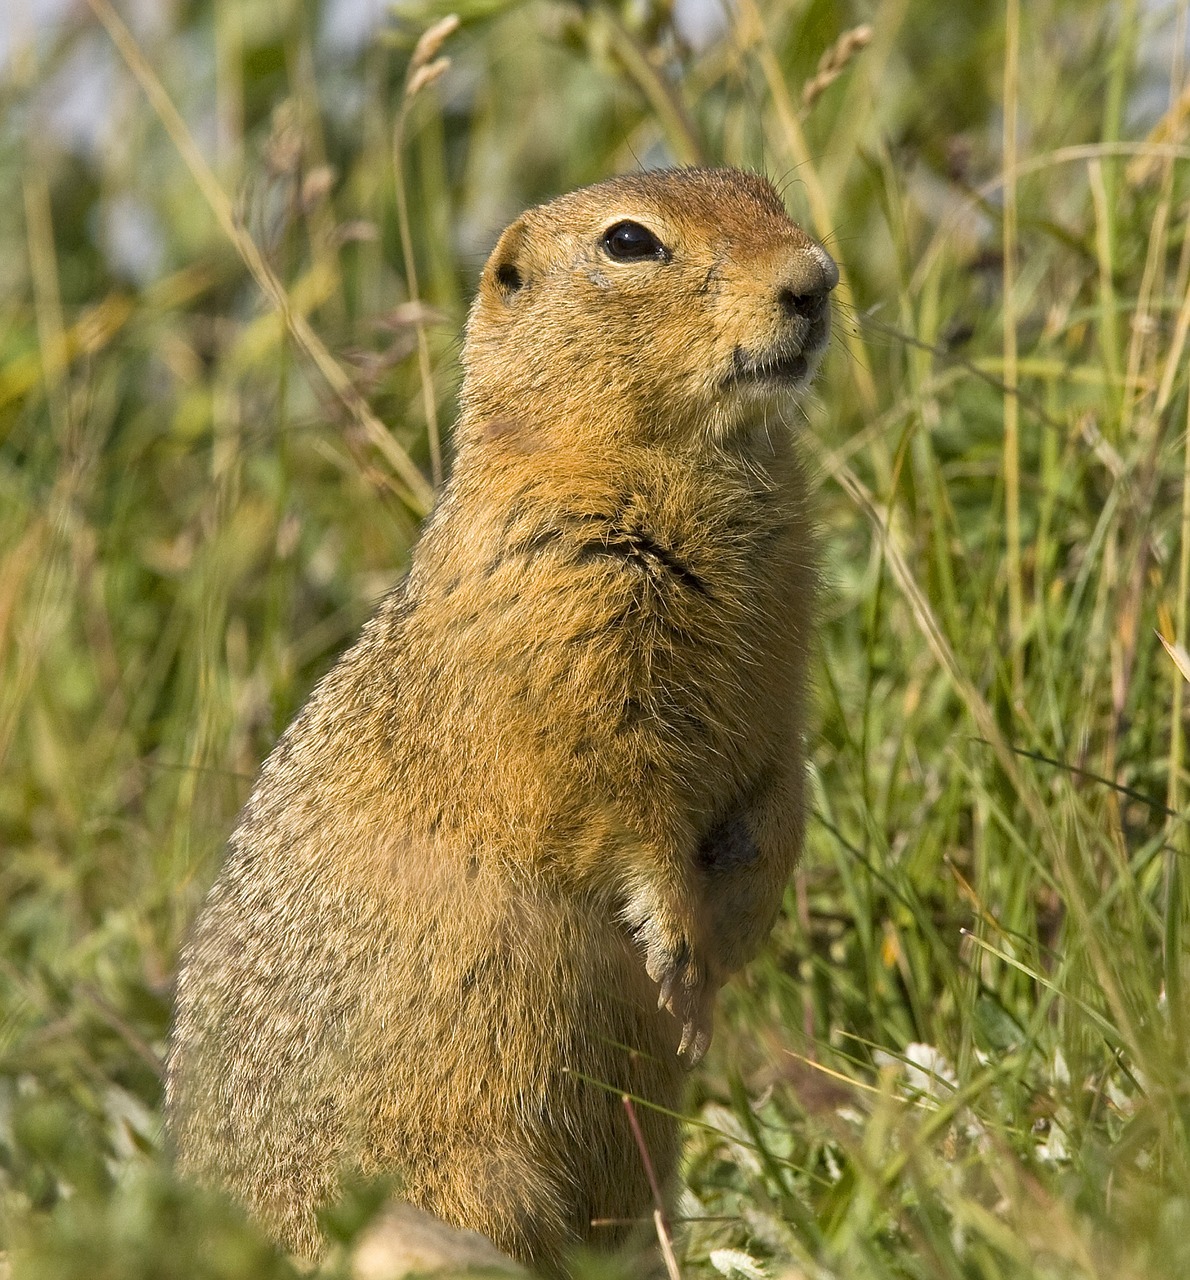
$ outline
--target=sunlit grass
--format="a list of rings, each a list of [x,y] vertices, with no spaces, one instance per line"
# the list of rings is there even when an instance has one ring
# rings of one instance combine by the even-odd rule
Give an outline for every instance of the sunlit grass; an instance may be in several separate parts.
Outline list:
[[[637,164],[692,159],[763,167],[842,263],[835,343],[799,430],[819,483],[826,581],[809,846],[769,951],[726,993],[711,1057],[692,1085],[687,1191],[678,1207],[683,1272],[856,1277],[1175,1277],[1190,1273],[1185,681],[1157,636],[1186,644],[1190,570],[1188,100],[1182,95],[1186,0],[1155,10],[1051,0],[988,12],[982,4],[884,0],[854,12],[815,2],[741,0],[701,52],[681,45],[663,6],[462,5],[440,79],[407,95],[415,41],[446,10],[405,11],[353,53],[328,47],[313,6],[215,2],[122,37],[100,0],[95,11],[16,49],[0,86],[0,510],[0,1236],[33,1276],[287,1275],[230,1212],[171,1182],[161,1150],[159,1078],[176,952],[258,764],[312,685],[403,568],[434,470],[430,423],[450,423],[464,310],[484,253],[522,205]],[[80,67],[107,67],[109,131],[83,156],[54,135],[54,105]],[[109,230],[129,201],[158,237],[150,267],[117,266]],[[839,77],[803,98],[828,50],[847,48]],[[839,43],[863,19],[871,40]]]

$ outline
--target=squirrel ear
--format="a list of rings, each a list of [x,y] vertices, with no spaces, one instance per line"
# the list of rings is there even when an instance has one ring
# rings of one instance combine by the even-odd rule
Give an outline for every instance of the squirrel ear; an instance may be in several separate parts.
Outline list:
[[[494,268],[494,278],[499,290],[506,298],[520,290],[525,285],[520,271],[514,262],[504,260]]]
[[[505,303],[509,303],[525,286],[527,282],[523,256],[524,229],[522,220],[517,220],[501,236],[489,260],[487,270],[496,293]]]

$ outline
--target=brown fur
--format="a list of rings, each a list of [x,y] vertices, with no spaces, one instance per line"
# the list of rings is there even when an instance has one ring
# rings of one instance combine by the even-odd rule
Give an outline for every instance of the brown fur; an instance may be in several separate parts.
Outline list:
[[[681,1104],[681,1065],[706,1049],[714,992],[766,938],[802,840],[804,678],[816,579],[802,483],[783,409],[825,342],[833,263],[790,221],[766,181],[740,172],[684,170],[617,179],[532,209],[504,233],[485,270],[469,324],[454,475],[415,550],[410,573],[319,687],[266,762],[183,958],[167,1085],[168,1118],[182,1168],[237,1195],[295,1251],[319,1251],[315,1207],[333,1196],[343,1167],[398,1175],[405,1198],[486,1235],[515,1257],[556,1272],[574,1244],[610,1240],[589,1222],[646,1213],[650,1193],[618,1096],[624,1090],[671,1109]],[[623,218],[647,225],[667,249],[667,260],[613,261],[602,234]],[[637,1110],[661,1176],[672,1174],[680,1135],[668,1116],[644,1106]],[[748,372],[802,352],[807,366],[778,381]]]

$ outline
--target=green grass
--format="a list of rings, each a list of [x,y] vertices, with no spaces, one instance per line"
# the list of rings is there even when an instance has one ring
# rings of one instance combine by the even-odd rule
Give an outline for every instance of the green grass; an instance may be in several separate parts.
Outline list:
[[[229,1209],[173,1182],[161,1149],[159,1077],[177,951],[260,759],[405,562],[423,508],[433,421],[449,431],[465,303],[495,234],[525,203],[642,163],[700,158],[763,168],[844,267],[834,346],[806,412],[827,567],[809,845],[769,951],[724,995],[716,1045],[693,1085],[689,1149],[678,1257],[687,1278],[728,1273],[844,1278],[1175,1277],[1190,1275],[1190,880],[1183,678],[1156,635],[1186,644],[1190,576],[1188,117],[1173,49],[1188,8],[1046,0],[991,10],[977,0],[738,0],[722,37],[698,53],[676,41],[666,5],[463,3],[443,77],[408,101],[401,97],[416,37],[446,9],[403,10],[356,54],[321,47],[315,4],[220,0],[185,6],[122,48],[90,13],[17,50],[0,81],[0,768],[0,1238],[22,1277],[238,1277],[292,1274]],[[71,154],[46,123],[66,79],[103,64],[113,125],[93,154]],[[159,262],[123,277],[100,247],[114,210],[130,199],[157,228]],[[861,20],[873,36],[805,111],[800,99],[824,52]],[[399,162],[422,309],[412,308],[392,144],[400,120]]]

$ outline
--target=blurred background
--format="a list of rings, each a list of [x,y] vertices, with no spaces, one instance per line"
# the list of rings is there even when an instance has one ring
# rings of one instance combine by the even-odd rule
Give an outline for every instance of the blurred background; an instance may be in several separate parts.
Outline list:
[[[261,759],[317,681],[396,579],[449,459],[460,334],[479,269],[502,227],[530,202],[620,172],[675,163],[739,164],[765,172],[841,263],[832,348],[806,409],[802,443],[816,480],[827,579],[812,756],[815,820],[772,947],[725,995],[716,1046],[692,1085],[679,1255],[685,1275],[836,1277],[1183,1276],[1190,1273],[1190,1105],[1184,721],[1190,520],[1186,339],[1189,323],[1187,0],[667,0],[402,3],[356,0],[7,0],[0,7],[0,1242],[20,1276],[255,1276],[296,1274],[231,1209],[173,1181],[161,1148],[160,1081],[176,955]],[[328,1221],[340,1271],[380,1192],[362,1187]]]

